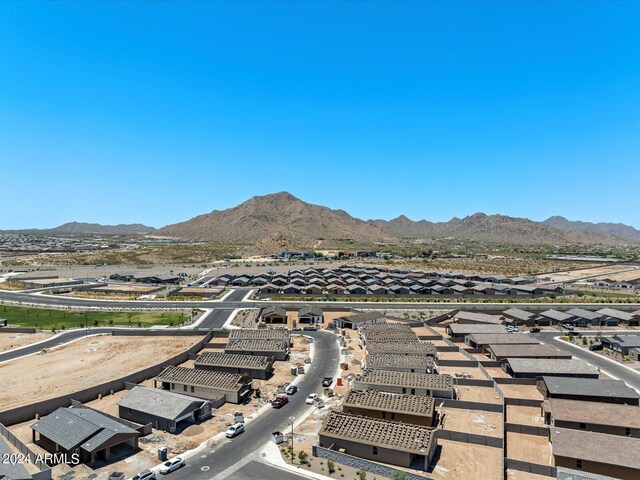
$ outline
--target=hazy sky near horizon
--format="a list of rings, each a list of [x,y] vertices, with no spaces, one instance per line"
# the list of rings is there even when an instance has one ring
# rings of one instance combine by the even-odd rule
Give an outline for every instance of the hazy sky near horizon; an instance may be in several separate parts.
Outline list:
[[[640,2],[372,2],[236,2],[154,2],[0,2],[0,11],[0,229],[54,226],[72,220],[110,224],[138,222],[157,227],[235,205],[253,196],[285,190],[309,202],[342,209],[359,218],[391,218],[405,213],[409,218],[442,221],[480,211],[542,220],[556,214],[575,220],[624,222],[640,228]]]

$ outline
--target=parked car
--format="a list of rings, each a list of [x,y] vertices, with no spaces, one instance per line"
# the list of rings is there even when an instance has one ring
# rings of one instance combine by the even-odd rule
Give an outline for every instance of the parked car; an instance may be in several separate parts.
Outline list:
[[[229,427],[225,434],[227,438],[232,438],[236,436],[245,431],[245,428],[243,423],[237,423]]]
[[[308,395],[305,401],[305,403],[310,405],[314,404],[315,400],[318,398],[318,394],[314,393]]]
[[[181,457],[175,457],[175,458],[167,461],[163,463],[162,467],[160,469],[160,474],[168,474],[186,465],[185,460]]]
[[[297,391],[298,390],[296,385],[289,385],[285,391],[287,395],[292,395],[296,393]]]
[[[603,350],[603,348],[604,348],[602,343],[594,343],[589,346],[589,350],[592,351],[596,351]]]
[[[331,377],[324,377],[322,381],[322,386],[325,387],[330,387],[333,382],[333,378]]]
[[[289,400],[287,395],[280,394],[282,395],[277,395],[275,399],[271,401],[273,409],[274,408],[280,408],[286,404],[287,404]]]
[[[572,331],[574,330],[574,326],[570,324],[565,323],[561,325],[563,326],[562,327],[570,331]]]
[[[530,330],[531,333],[537,333],[541,331],[540,327],[531,327]]]
[[[137,474],[132,477],[132,480],[156,480],[156,478],[155,473],[149,470],[144,471]]]

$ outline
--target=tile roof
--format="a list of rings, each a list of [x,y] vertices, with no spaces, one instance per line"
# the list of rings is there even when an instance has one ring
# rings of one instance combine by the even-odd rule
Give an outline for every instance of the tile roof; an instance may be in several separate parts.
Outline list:
[[[435,440],[435,429],[397,422],[375,419],[354,415],[342,412],[330,412],[323,423],[319,434],[355,442],[378,446],[385,448],[424,455],[428,455]]]
[[[459,320],[468,321],[472,321],[481,323],[502,324],[503,321],[500,315],[493,315],[480,313],[476,312],[460,311],[453,315],[453,317]]]
[[[408,372],[402,372],[373,369],[367,369],[362,374],[355,377],[355,381],[359,381],[372,384],[420,388],[429,388],[449,390],[453,389],[453,381],[451,375],[428,374]]]
[[[235,329],[231,330],[228,337],[229,341],[239,339],[252,339],[275,340],[284,340],[288,341],[290,337],[288,330],[284,329],[262,328],[264,329]]]
[[[414,342],[404,342],[384,341],[380,342],[371,340],[366,343],[367,352],[370,354],[380,353],[411,354],[436,355],[436,348],[434,344],[427,342],[422,342],[418,341]]]
[[[271,340],[249,339],[240,339],[236,340],[230,340],[224,350],[237,351],[268,352],[281,351],[286,351],[288,348],[288,342],[281,340]]]
[[[618,426],[620,427],[640,429],[640,407],[635,405],[607,403],[606,405],[596,402],[581,401],[564,399],[551,398],[545,401],[555,420],[589,424]]]
[[[561,350],[554,346],[546,344],[528,345],[519,345],[501,344],[493,345],[489,344],[488,348],[495,356],[504,358],[508,357],[513,358],[521,357],[526,358],[543,358],[549,356],[553,356],[565,358],[570,358],[572,357],[571,353],[565,350]]]
[[[366,362],[367,368],[375,369],[388,367],[409,368],[427,368],[435,366],[433,357],[424,355],[413,355],[391,354],[369,354],[366,358]]]
[[[626,321],[633,320],[634,314],[610,308],[604,308],[597,311],[599,314],[610,317],[615,318],[619,320]]]
[[[567,374],[598,374],[599,370],[595,367],[581,360],[575,359],[558,359],[536,358],[507,358],[506,361],[515,373],[534,373],[539,375],[537,376],[547,375],[551,376]]]
[[[539,315],[543,317],[551,319],[558,322],[562,322],[567,321],[575,317],[574,316],[565,312],[559,311],[552,309],[542,311]]]
[[[229,354],[225,353],[206,352],[198,356],[194,364],[197,369],[199,365],[225,367],[248,368],[259,369],[266,368],[274,362],[273,357],[256,355]]]
[[[466,324],[455,323],[447,325],[453,335],[461,335],[475,333],[505,333],[506,331],[504,325],[488,324]]]
[[[550,430],[553,455],[568,458],[577,459],[640,470],[640,439],[636,438],[578,430],[553,427]]]
[[[343,407],[359,407],[372,409],[382,411],[402,413],[427,416],[433,416],[434,405],[434,401],[433,397],[418,395],[386,393],[375,390],[350,390],[345,398],[343,402]]]
[[[602,315],[598,313],[580,308],[573,308],[569,310],[568,309],[567,313],[574,316],[582,318],[588,320],[596,320],[602,317]]]
[[[176,383],[188,385],[207,387],[226,390],[237,390],[240,384],[248,383],[250,380],[247,375],[229,373],[225,372],[196,369],[174,366],[169,366],[154,379],[160,382],[171,383]]]
[[[9,444],[5,442],[4,438],[0,434],[0,479],[13,480],[31,480],[32,476],[29,474],[24,465],[18,462],[2,461],[10,459],[10,455],[14,455],[18,452],[12,449]]]
[[[536,339],[529,335],[524,333],[510,333],[488,334],[482,334],[484,333],[476,334],[475,333],[466,336],[471,340],[478,345],[516,344],[540,344]]]
[[[640,394],[628,386],[625,382],[620,380],[600,379],[592,379],[563,377],[543,376],[542,378],[548,391],[552,394],[563,395],[576,395],[600,397],[621,398],[640,398]]]

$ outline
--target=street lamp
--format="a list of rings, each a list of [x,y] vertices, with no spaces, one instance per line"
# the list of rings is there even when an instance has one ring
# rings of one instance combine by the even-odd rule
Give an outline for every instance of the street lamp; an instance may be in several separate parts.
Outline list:
[[[289,419],[291,423],[291,462],[293,465],[294,461],[294,425],[295,417],[290,415]]]

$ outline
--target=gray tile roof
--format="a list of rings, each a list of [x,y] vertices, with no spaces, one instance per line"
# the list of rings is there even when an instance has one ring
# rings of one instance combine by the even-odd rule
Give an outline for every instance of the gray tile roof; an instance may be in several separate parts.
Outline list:
[[[614,318],[619,320],[626,321],[633,320],[634,314],[610,308],[604,308],[597,311],[601,315]]]
[[[599,370],[595,367],[581,360],[573,359],[558,359],[536,358],[507,358],[506,361],[514,373],[545,375],[551,376],[573,374],[598,374]]]
[[[632,405],[610,403],[605,406],[597,402],[580,401],[564,399],[551,398],[546,401],[546,405],[550,411],[554,420],[599,425],[605,425],[622,427],[640,429],[640,406]]]
[[[447,325],[453,335],[460,335],[476,333],[496,333],[500,334],[506,332],[504,325],[486,324],[465,324],[455,323]]]
[[[355,381],[360,381],[365,383],[392,386],[397,386],[413,388],[425,388],[449,390],[453,389],[453,381],[451,375],[428,374],[408,372],[401,372],[371,369],[367,369],[362,374],[355,377]]]
[[[583,471],[581,470],[576,470],[563,467],[557,467],[557,480],[620,480],[613,477],[606,476]]]
[[[569,310],[568,309],[567,313],[574,316],[588,320],[592,321],[593,320],[597,320],[603,316],[598,313],[580,308],[573,308]]]
[[[418,355],[386,354],[369,354],[366,358],[366,364],[367,368],[375,369],[388,367],[407,368],[416,368],[420,369],[431,368],[434,366],[434,360],[432,356]]]
[[[288,342],[281,340],[271,340],[249,339],[240,339],[236,340],[230,340],[225,348],[225,351],[236,351],[259,352],[273,352],[286,351],[288,348]]]
[[[434,344],[426,342],[386,341],[380,342],[371,340],[366,343],[367,352],[370,354],[382,353],[409,354],[416,354],[431,355],[435,356],[436,352],[436,348]]]
[[[434,440],[435,429],[397,422],[375,419],[354,415],[342,412],[330,412],[323,423],[319,434],[327,436],[380,447],[423,455],[428,455]]]
[[[288,341],[290,337],[288,330],[284,329],[262,328],[264,329],[235,329],[231,330],[228,337],[229,341],[239,339],[252,339],[275,340],[284,340]]]
[[[381,411],[403,413],[412,415],[433,416],[434,405],[434,401],[433,397],[421,395],[398,394],[382,392],[375,390],[350,390],[345,398],[343,402],[343,407],[359,407]]]
[[[539,315],[543,317],[548,318],[554,321],[560,322],[564,322],[574,318],[574,316],[565,312],[558,311],[553,309],[542,311]]]
[[[493,315],[480,313],[476,312],[460,311],[452,316],[460,321],[468,321],[480,323],[503,324],[503,320],[500,315]]]
[[[0,434],[0,479],[13,480],[31,480],[32,477],[21,463],[14,463],[7,461],[2,460],[8,459],[10,455],[19,453],[11,448],[9,444],[5,442],[4,438]]]
[[[174,420],[191,411],[195,411],[208,401],[206,401],[162,389],[139,386],[136,386],[125,395],[118,403],[119,406],[151,414],[157,417]]]
[[[488,348],[496,357],[503,358],[509,357],[514,358],[522,357],[525,358],[540,358],[557,356],[556,357],[570,358],[572,357],[571,353],[565,350],[561,350],[554,346],[546,344],[530,345],[510,345],[500,344],[498,345],[489,345]]]
[[[511,333],[489,334],[471,334],[466,337],[478,345],[516,344],[540,344],[536,339],[529,335],[524,333]]]

